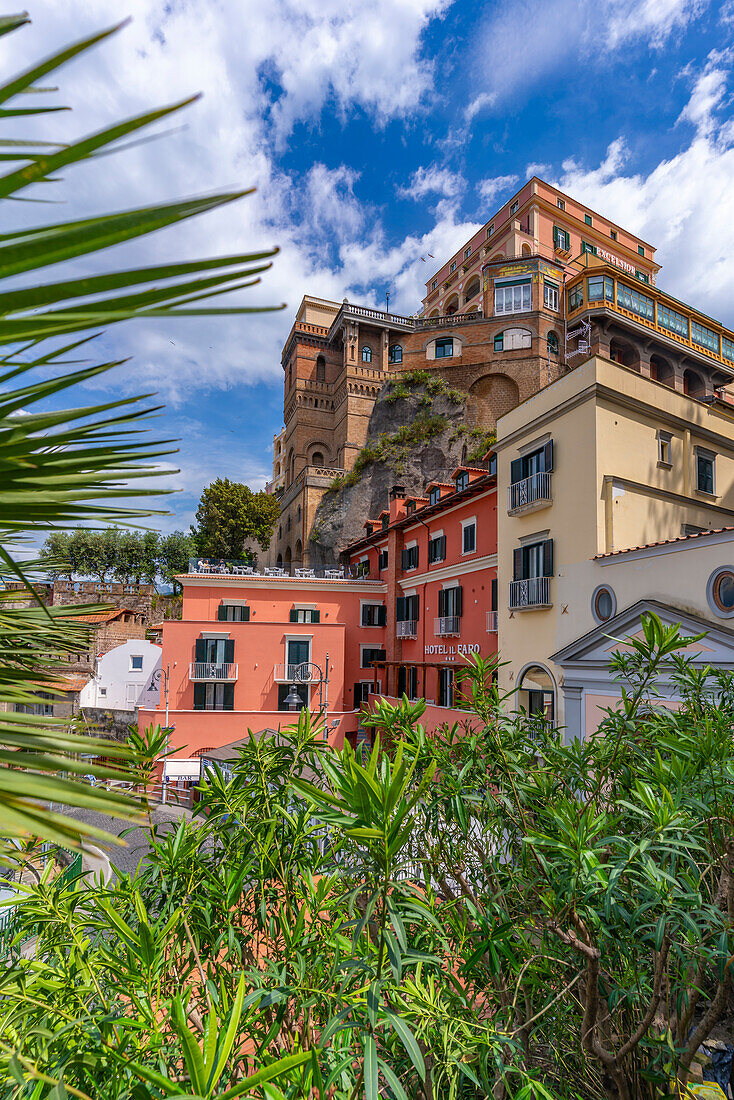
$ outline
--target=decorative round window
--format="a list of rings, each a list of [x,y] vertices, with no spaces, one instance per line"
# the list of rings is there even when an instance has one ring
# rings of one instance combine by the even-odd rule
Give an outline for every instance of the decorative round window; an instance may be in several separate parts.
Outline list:
[[[734,567],[722,567],[714,572],[709,579],[707,587],[707,596],[709,604],[716,615],[720,617],[734,617]]]
[[[606,585],[600,585],[594,591],[592,595],[591,607],[593,616],[597,623],[603,623],[612,618],[616,611],[616,598],[612,589]]]

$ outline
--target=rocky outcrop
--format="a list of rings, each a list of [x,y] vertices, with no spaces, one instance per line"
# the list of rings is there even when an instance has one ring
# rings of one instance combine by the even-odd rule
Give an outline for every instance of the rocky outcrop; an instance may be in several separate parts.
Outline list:
[[[450,388],[440,379],[425,372],[406,372],[404,378],[384,385],[377,399],[370,419],[367,443],[356,459],[353,470],[326,493],[318,509],[310,540],[311,563],[316,566],[335,562],[344,548],[364,535],[364,523],[369,518],[376,518],[388,504],[388,492],[396,483],[403,487],[407,495],[422,495],[427,483],[435,479],[447,479],[454,468],[468,456],[479,456],[492,439],[481,429],[467,427],[466,395]]]

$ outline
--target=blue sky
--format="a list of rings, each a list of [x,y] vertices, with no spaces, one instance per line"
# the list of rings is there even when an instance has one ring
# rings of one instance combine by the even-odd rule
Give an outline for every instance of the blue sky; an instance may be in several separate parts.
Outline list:
[[[661,286],[734,327],[734,121],[732,117],[734,5],[678,0],[523,0],[510,4],[441,0],[134,0],[121,5],[111,0],[43,1],[30,6],[32,26],[0,41],[3,69],[7,73],[129,13],[133,22],[114,39],[59,72],[60,99],[74,111],[43,123],[54,137],[77,135],[198,90],[205,94],[168,137],[72,171],[54,193],[58,206],[18,208],[26,222],[100,212],[232,187],[255,185],[258,193],[229,209],[86,262],[83,270],[280,246],[273,268],[240,304],[288,304],[283,313],[120,326],[99,340],[105,358],[132,356],[131,362],[86,396],[155,389],[167,406],[158,430],[182,440],[165,529],[189,526],[202,486],[220,475],[261,487],[270,472],[270,441],[282,422],[281,348],[303,293],[382,304],[389,288],[392,308],[409,314],[418,307],[431,268],[420,257],[433,252],[436,267],[533,172],[560,186],[658,246]]]

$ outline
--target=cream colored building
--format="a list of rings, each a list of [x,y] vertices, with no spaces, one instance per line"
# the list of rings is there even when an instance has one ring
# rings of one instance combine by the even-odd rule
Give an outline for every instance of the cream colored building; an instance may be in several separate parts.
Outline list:
[[[598,629],[617,634],[626,613],[637,607],[622,633],[633,631],[647,600],[671,611],[667,621],[719,622],[723,646],[729,633],[725,616],[715,616],[704,592],[714,568],[714,536],[683,541],[697,552],[671,552],[666,569],[644,571],[636,560],[621,569],[621,551],[734,525],[734,407],[717,398],[697,399],[596,355],[501,418],[498,423],[498,544],[499,610],[500,682],[504,690],[517,690],[519,705],[532,711],[552,713],[557,722],[579,736],[595,726],[591,686],[568,677],[571,648]],[[613,598],[603,595],[604,580],[616,571],[625,582],[610,586]],[[603,674],[594,691],[618,694]],[[695,584],[688,563],[697,559]],[[602,672],[606,664],[598,653],[594,659]]]

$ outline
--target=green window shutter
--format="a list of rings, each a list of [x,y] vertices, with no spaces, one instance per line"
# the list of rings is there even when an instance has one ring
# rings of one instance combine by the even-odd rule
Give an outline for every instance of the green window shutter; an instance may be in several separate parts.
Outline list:
[[[225,684],[223,694],[223,710],[234,710],[234,684]]]
[[[205,639],[196,639],[195,644],[195,662],[200,663],[206,661]]]
[[[242,621],[246,622],[250,622],[250,608],[251,607],[247,606],[242,608]]]
[[[312,620],[311,618],[312,623],[320,623],[320,609],[316,609],[312,611]]]
[[[227,608],[224,604],[220,604],[218,608],[218,620],[223,621],[227,619]]]
[[[203,683],[194,683],[194,710],[199,710],[204,709],[205,701],[205,693],[206,685]]]
[[[298,610],[294,608],[290,610],[290,622],[295,624],[298,620]]]
[[[224,646],[224,663],[234,663],[234,639],[226,639]]]
[[[378,610],[378,615],[377,626],[386,626],[387,618],[387,608],[383,605],[381,605]]]

